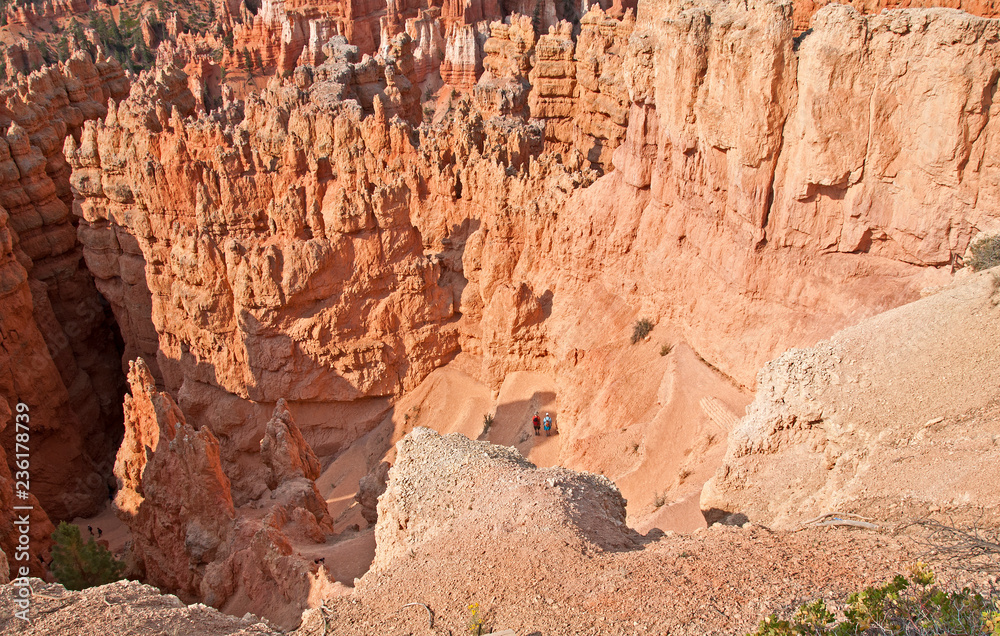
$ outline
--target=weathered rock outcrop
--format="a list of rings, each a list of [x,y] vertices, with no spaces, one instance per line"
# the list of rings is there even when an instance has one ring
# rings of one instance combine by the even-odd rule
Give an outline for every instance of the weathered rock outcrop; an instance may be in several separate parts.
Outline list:
[[[904,521],[943,512],[955,523],[974,523],[995,518],[1000,505],[995,467],[1000,459],[996,433],[1000,419],[1000,352],[995,344],[1000,338],[1000,285],[996,273],[981,273],[918,301],[861,322],[810,349],[793,349],[766,365],[759,376],[757,398],[731,435],[725,463],[704,489],[700,503],[708,516],[740,512],[756,522],[779,528],[791,528],[824,512],[839,511],[891,522]]]
[[[78,133],[84,121],[105,115],[107,100],[121,97],[127,85],[120,67],[114,62],[93,63],[84,53],[77,53],[66,63],[36,71],[0,93],[0,130],[6,131],[0,142],[0,279],[0,326],[0,395],[11,405],[22,401],[30,407],[34,426],[32,438],[33,490],[50,516],[59,520],[93,512],[108,496],[106,480],[120,422],[121,366],[108,309],[84,266],[71,208],[74,199],[69,186],[69,168],[61,151],[64,137]],[[6,448],[12,448],[12,428],[0,440]]]
[[[268,470],[267,487],[273,490],[279,484],[288,480],[302,478],[314,480],[320,476],[320,466],[315,454],[302,437],[301,433],[292,421],[291,415],[284,400],[280,399],[277,404],[272,418],[267,424],[264,437],[261,441],[261,453],[264,463]]]
[[[205,566],[215,560],[218,548],[228,537],[235,514],[229,482],[222,470],[218,441],[206,427],[196,430],[186,422],[182,413],[169,395],[157,390],[151,373],[141,358],[131,364],[128,378],[132,394],[125,398],[125,436],[115,464],[115,474],[119,482],[119,491],[115,499],[116,512],[132,531],[131,561],[146,581],[190,598],[198,596]]]
[[[527,107],[528,93],[531,88],[528,79],[535,42],[535,34],[530,18],[516,14],[506,22],[493,22],[490,26],[490,36],[484,46],[483,73],[474,87],[474,94],[477,106],[483,117],[504,116],[526,117],[528,113]]]
[[[18,73],[27,74],[34,70],[40,69],[45,66],[45,62],[38,47],[32,42],[23,37],[17,39],[8,46],[4,47],[2,51],[3,59],[3,64],[6,70],[6,76],[2,79],[9,79],[16,78]]]
[[[218,441],[208,428],[193,429],[171,396],[157,389],[149,367],[140,359],[131,365],[129,376],[132,393],[125,401],[126,433],[115,467],[120,489],[115,501],[117,515],[131,528],[132,542],[128,558],[133,570],[146,581],[190,599],[197,599],[239,615],[252,609],[287,627],[294,627],[302,610],[314,600],[313,588],[329,586],[326,576],[293,549],[290,540],[321,544],[333,528],[326,506],[314,483],[320,468],[281,399],[260,446],[269,491],[244,508],[235,508],[228,478],[223,471]]]
[[[494,550],[497,541],[530,542],[542,552],[548,544],[571,545],[578,549],[620,549],[635,546],[638,535],[625,525],[625,502],[614,483],[604,477],[560,468],[537,469],[512,448],[472,441],[458,433],[444,436],[420,426],[397,444],[397,461],[390,470],[386,492],[379,498],[376,531],[377,550],[371,571],[378,572],[391,568],[393,562],[436,540],[446,538],[474,545],[480,536],[490,534]]]
[[[80,591],[68,591],[60,585],[34,578],[29,581],[37,595],[32,599],[31,622],[26,623],[14,615],[14,605],[3,602],[11,597],[10,588],[0,588],[0,605],[5,611],[0,618],[0,629],[5,633],[16,633],[28,636],[40,636],[63,632],[69,629],[80,636],[97,636],[108,634],[123,636],[152,636],[163,633],[165,626],[180,633],[197,634],[201,636],[278,636],[282,632],[251,614],[240,618],[225,615],[201,604],[187,605],[173,595],[163,594],[154,587],[133,581],[125,580]]]
[[[333,522],[329,514],[326,502],[320,494],[315,484],[320,475],[320,465],[311,447],[307,444],[289,412],[285,401],[281,399],[277,404],[273,417],[266,426],[264,437],[261,441],[261,457],[267,471],[266,486],[272,491],[271,498],[286,508],[289,515],[300,525],[303,532],[319,544],[324,541],[324,535],[333,533]]]
[[[604,12],[595,4],[580,20],[580,33],[574,54],[579,100],[575,115],[578,125],[572,129],[571,141],[593,166],[608,172],[612,167],[612,154],[625,137],[630,98],[627,88],[629,81],[622,66],[626,53],[626,45],[633,47],[628,53],[631,58],[640,60],[647,55],[648,44],[641,36],[629,45],[635,22],[631,9],[623,16]],[[636,78],[639,85],[652,78]],[[558,141],[566,141],[565,134],[558,134]]]
[[[463,89],[468,89],[472,87],[482,72],[482,58],[479,41],[487,39],[478,37],[477,30],[471,25],[457,24],[445,38],[445,51],[440,70],[442,80],[447,85]]]
[[[375,524],[378,518],[377,507],[378,499],[385,491],[388,479],[388,472],[391,466],[388,462],[383,461],[371,471],[359,480],[358,492],[355,496],[356,501],[360,504],[362,517],[370,524]]]
[[[563,21],[556,27],[550,28],[548,33],[539,37],[535,50],[536,60],[529,77],[531,90],[529,104],[531,117],[546,120],[546,141],[561,142],[565,145],[571,143],[577,104],[576,91],[576,64],[574,58],[575,43],[572,37],[572,24]]]
[[[422,82],[429,77],[439,73],[440,66],[443,59],[445,46],[441,27],[440,12],[438,8],[420,9],[417,17],[406,19],[405,24],[405,31],[415,43],[414,56],[414,75],[417,82]]]

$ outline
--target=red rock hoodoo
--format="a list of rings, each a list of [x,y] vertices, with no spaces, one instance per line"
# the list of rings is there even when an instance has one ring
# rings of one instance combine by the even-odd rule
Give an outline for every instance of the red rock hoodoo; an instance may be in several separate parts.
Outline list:
[[[290,537],[306,543],[322,543],[333,528],[325,502],[318,494],[314,481],[320,471],[314,455],[280,400],[261,444],[261,463],[267,467],[264,490],[258,499],[238,509],[234,504],[229,480],[222,467],[218,440],[208,428],[193,429],[170,396],[156,388],[151,372],[141,358],[131,365],[128,377],[132,393],[125,400],[126,434],[114,468],[120,487],[115,502],[117,513],[131,530],[130,569],[145,580],[188,599],[201,599],[230,611],[265,611],[274,621],[294,627],[314,588],[329,585],[323,573],[291,548]]]

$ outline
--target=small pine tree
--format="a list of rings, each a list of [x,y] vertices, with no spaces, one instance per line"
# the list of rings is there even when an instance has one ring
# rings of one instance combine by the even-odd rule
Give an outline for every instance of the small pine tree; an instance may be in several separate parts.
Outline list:
[[[63,36],[57,43],[56,48],[56,54],[59,61],[64,62],[69,59],[69,48],[67,36]]]
[[[248,49],[245,46],[242,51],[242,55],[245,68],[247,72],[248,76],[252,76],[253,71],[254,63],[253,59]]]
[[[43,40],[36,41],[36,45],[40,52],[43,59],[46,64],[52,64],[56,59],[53,55],[51,51]]]
[[[69,30],[73,35],[79,45],[82,46],[87,42],[83,29],[79,22],[74,18],[72,18],[69,26]]]
[[[90,537],[87,543],[83,543],[78,526],[65,522],[61,522],[52,536],[54,543],[50,569],[60,583],[68,590],[80,590],[121,580],[125,567],[124,563],[116,560],[108,549],[98,544]]]

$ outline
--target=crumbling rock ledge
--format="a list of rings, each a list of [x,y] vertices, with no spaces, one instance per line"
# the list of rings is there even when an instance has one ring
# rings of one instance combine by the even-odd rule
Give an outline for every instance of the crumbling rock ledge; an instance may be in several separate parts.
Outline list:
[[[52,636],[69,633],[79,636],[157,636],[163,634],[197,634],[201,636],[278,636],[282,631],[250,614],[240,618],[226,615],[202,604],[186,605],[175,596],[164,594],[152,586],[126,580],[77,592],[65,590],[61,585],[47,583],[38,578],[30,580],[32,588],[38,595],[32,599],[31,623],[27,624],[14,616],[12,599],[13,586],[0,587],[0,632],[30,636]]]
[[[397,444],[397,461],[389,471],[388,484],[378,503],[378,521],[375,529],[377,546],[372,572],[388,571],[395,561],[441,539],[474,543],[482,538],[496,548],[508,543],[532,543],[542,551],[546,545],[557,544],[579,550],[619,550],[637,547],[639,535],[625,525],[625,502],[614,483],[602,476],[560,468],[537,468],[513,448],[471,440],[458,433],[442,436],[428,428],[418,427]]]

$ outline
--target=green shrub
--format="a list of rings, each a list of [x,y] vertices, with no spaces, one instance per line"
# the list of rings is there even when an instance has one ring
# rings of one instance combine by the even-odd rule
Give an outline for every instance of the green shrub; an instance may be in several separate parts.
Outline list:
[[[790,621],[779,619],[774,613],[762,621],[753,636],[851,636],[861,634],[877,636],[927,636],[949,634],[1000,636],[1000,597],[985,597],[966,588],[960,591],[946,592],[934,585],[934,575],[927,566],[918,563],[911,570],[910,579],[900,574],[881,587],[870,587],[861,592],[851,594],[843,611],[844,619],[839,622],[822,599],[800,606]]]
[[[969,264],[974,271],[980,271],[1000,265],[1000,233],[991,237],[983,238],[973,243],[970,247],[971,255]]]
[[[648,335],[653,330],[653,323],[649,320],[644,318],[644,319],[637,320],[633,327],[633,332],[631,340],[631,344],[636,344]]]
[[[672,352],[673,346],[674,345],[668,344],[663,344],[661,347],[660,352],[660,356],[665,356]]]
[[[79,528],[75,525],[65,522],[61,522],[52,536],[54,543],[50,569],[60,583],[68,590],[80,590],[121,580],[125,567],[124,563],[116,560],[108,549],[96,543],[92,536],[86,543],[82,541]]]
[[[482,435],[487,435],[494,422],[494,415],[490,414],[484,415]]]

